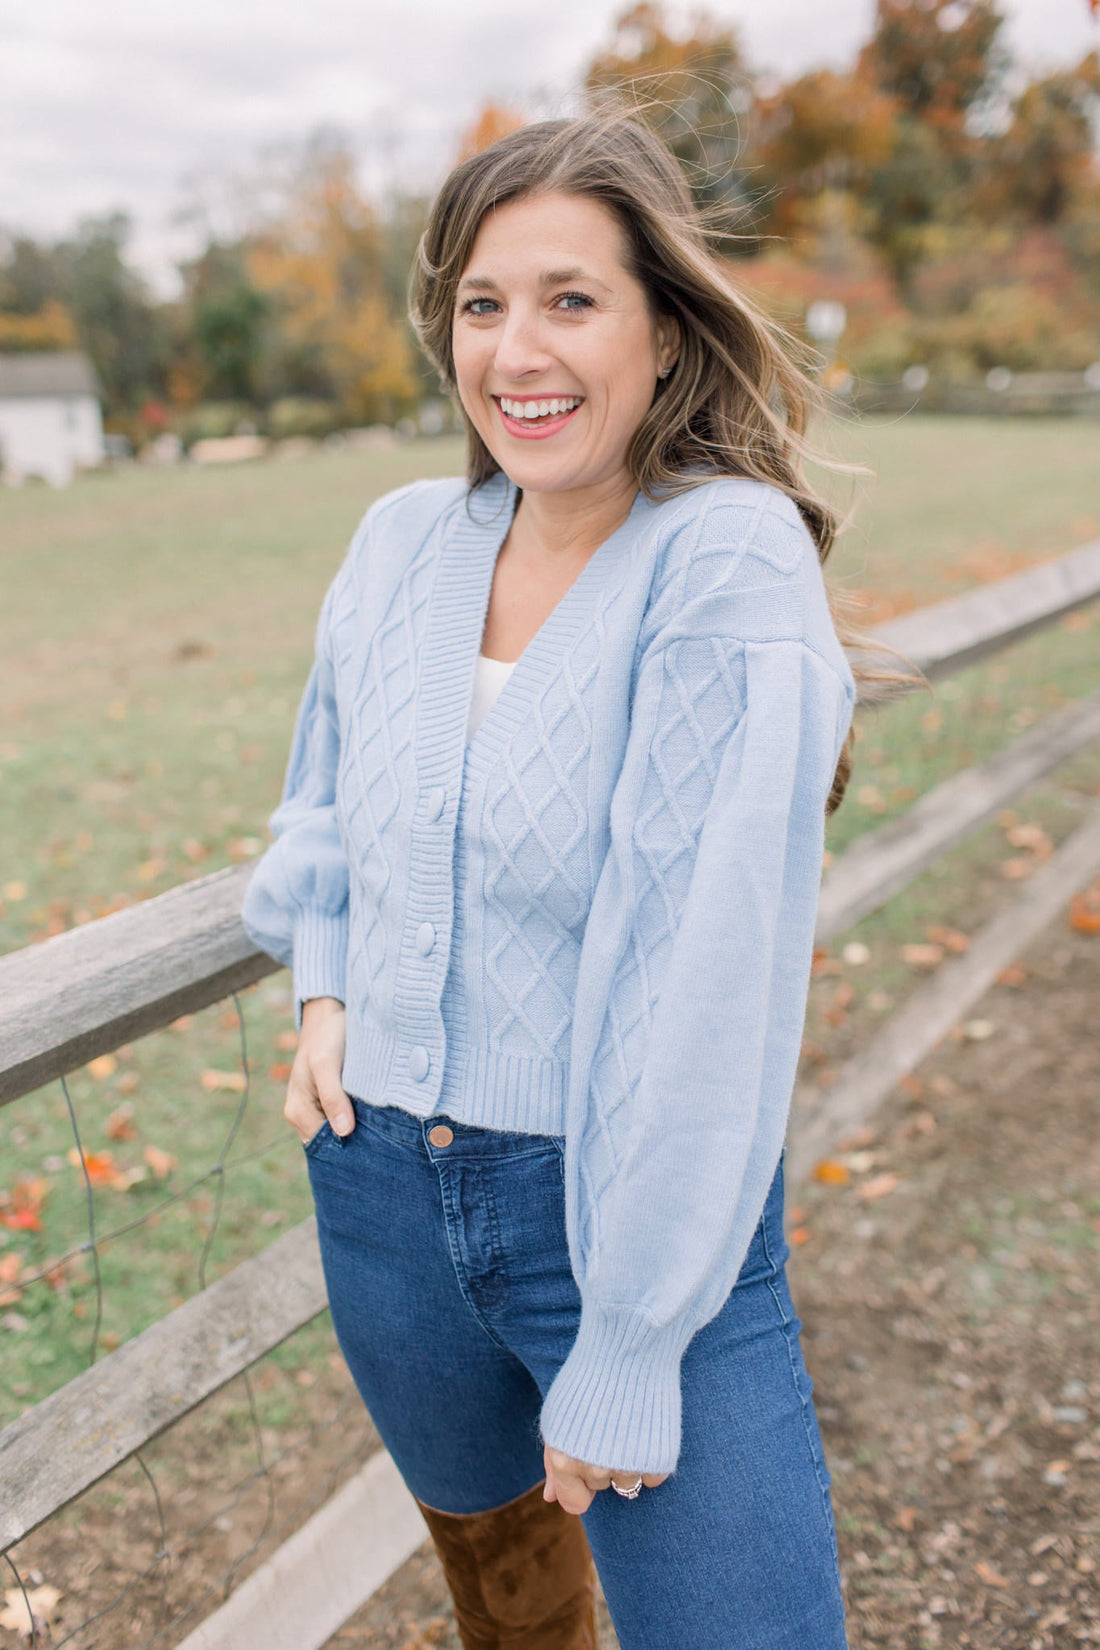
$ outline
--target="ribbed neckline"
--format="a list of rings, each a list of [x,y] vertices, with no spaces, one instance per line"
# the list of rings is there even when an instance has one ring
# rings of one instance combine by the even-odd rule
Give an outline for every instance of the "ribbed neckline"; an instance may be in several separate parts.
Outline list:
[[[639,489],[624,521],[597,549],[512,666],[511,674],[466,746],[466,769],[474,774],[490,766],[496,754],[522,724],[537,692],[555,669],[569,643],[580,630],[593,599],[611,569],[636,538],[639,519],[652,504]],[[477,633],[478,651],[487,611],[496,561],[514,515],[519,489],[500,473],[473,496],[479,497],[495,488],[494,498],[485,500],[497,528],[487,533],[479,548],[483,558],[479,566],[482,601]],[[461,554],[467,550],[462,533],[456,530],[454,544],[445,548],[444,553]],[[464,524],[462,512],[457,520]]]

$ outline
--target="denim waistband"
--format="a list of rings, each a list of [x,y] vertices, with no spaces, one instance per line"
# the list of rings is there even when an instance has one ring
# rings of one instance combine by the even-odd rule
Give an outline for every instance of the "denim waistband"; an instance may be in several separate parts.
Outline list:
[[[484,1128],[456,1120],[445,1114],[437,1114],[422,1118],[393,1105],[377,1106],[351,1095],[358,1123],[394,1142],[415,1149],[432,1151],[434,1144],[430,1139],[430,1131],[443,1124],[450,1129],[454,1138],[445,1151],[448,1157],[473,1156],[488,1158],[523,1156],[549,1148],[564,1149],[565,1137]]]

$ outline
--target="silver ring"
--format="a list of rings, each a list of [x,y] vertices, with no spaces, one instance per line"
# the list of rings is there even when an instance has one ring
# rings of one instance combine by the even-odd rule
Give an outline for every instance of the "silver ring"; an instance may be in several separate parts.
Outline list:
[[[623,1487],[612,1481],[611,1487],[617,1494],[626,1499],[635,1499],[639,1496],[644,1480],[643,1475],[639,1475],[636,1483],[631,1487],[627,1488]]]

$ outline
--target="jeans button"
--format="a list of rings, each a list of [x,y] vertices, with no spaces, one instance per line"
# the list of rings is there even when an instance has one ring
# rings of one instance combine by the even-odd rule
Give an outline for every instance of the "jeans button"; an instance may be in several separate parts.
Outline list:
[[[433,1127],[429,1132],[428,1138],[432,1145],[438,1148],[448,1147],[454,1140],[454,1131],[446,1125],[440,1124]]]
[[[416,934],[416,944],[418,952],[425,957],[430,954],[434,946],[436,935],[435,927],[431,922],[425,921],[419,927]]]
[[[430,1066],[430,1057],[427,1049],[418,1045],[411,1050],[408,1062],[408,1067],[410,1074],[415,1081],[421,1082],[427,1077]]]

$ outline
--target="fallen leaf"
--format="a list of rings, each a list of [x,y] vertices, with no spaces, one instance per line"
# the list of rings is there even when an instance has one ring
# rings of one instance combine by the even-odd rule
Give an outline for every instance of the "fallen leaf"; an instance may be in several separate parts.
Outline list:
[[[170,1023],[169,1029],[177,1031],[184,1031],[188,1030],[192,1027],[194,1020],[194,1016],[186,1013]]]
[[[142,1168],[122,1169],[117,1165],[110,1151],[97,1152],[85,1151],[81,1154],[74,1146],[67,1154],[68,1162],[79,1169],[83,1157],[83,1167],[92,1186],[104,1186],[117,1190],[126,1190],[145,1176]]]
[[[793,1229],[790,1234],[790,1243],[797,1247],[802,1245],[809,1240],[811,1234],[809,1228],[804,1226],[800,1226]]]
[[[814,1178],[827,1184],[847,1184],[851,1178],[849,1167],[835,1160],[827,1158],[818,1162],[814,1169]]]
[[[0,1224],[11,1231],[43,1231],[41,1212],[49,1192],[49,1183],[45,1178],[21,1177],[14,1185],[10,1194],[4,1194],[0,1200]]]
[[[957,954],[965,953],[968,949],[970,944],[969,936],[957,929],[938,925],[934,925],[926,929],[926,937],[928,941],[942,946],[947,950]]]
[[[22,1257],[14,1252],[0,1256],[0,1283],[11,1284],[17,1281],[21,1273],[23,1264]]]
[[[123,1141],[135,1138],[137,1134],[137,1130],[133,1122],[133,1105],[128,1102],[110,1114],[105,1130],[112,1140]]]
[[[898,1086],[899,1090],[912,1100],[920,1098],[924,1091],[924,1081],[913,1074],[909,1074],[900,1079]]]
[[[1027,969],[1018,964],[1010,964],[999,971],[995,977],[996,983],[1015,988],[1021,988],[1029,978]]]
[[[293,1068],[291,1064],[277,1062],[269,1067],[269,1076],[276,1081],[287,1081],[292,1073]]]
[[[1021,880],[1031,875],[1036,865],[1036,861],[1019,858],[1013,858],[1000,863],[1000,873],[1006,880]]]
[[[993,1565],[983,1560],[977,1560],[973,1566],[975,1574],[986,1584],[995,1588],[1003,1588],[1009,1585],[1008,1579],[995,1569]]]
[[[104,1079],[112,1075],[117,1070],[117,1060],[114,1054],[106,1054],[95,1058],[87,1063],[87,1069],[92,1076],[98,1079]]]
[[[276,1035],[274,1042],[275,1048],[282,1051],[292,1051],[297,1049],[299,1041],[299,1036],[297,1032],[292,1030],[284,1030]]]
[[[839,974],[843,972],[843,965],[839,959],[832,957],[826,949],[817,948],[813,953],[811,967],[811,972],[814,977]]]
[[[875,1176],[860,1185],[857,1189],[860,1197],[866,1199],[874,1199],[892,1192],[899,1185],[900,1178],[898,1174],[892,1171],[888,1171]]]
[[[942,945],[929,943],[913,943],[902,946],[900,952],[902,959],[911,966],[923,969],[932,969],[940,964],[944,957],[944,949]]]
[[[202,1087],[208,1091],[225,1090],[235,1092],[244,1092],[248,1081],[242,1072],[228,1072],[210,1068],[202,1072],[200,1080]]]
[[[239,1016],[235,1010],[226,1010],[219,1017],[219,1026],[223,1029],[237,1029],[240,1024],[240,1020]]]
[[[894,1526],[906,1532],[911,1532],[915,1527],[917,1516],[917,1509],[911,1505],[900,1508],[893,1520]]]
[[[1089,890],[1076,896],[1071,903],[1069,917],[1069,924],[1074,931],[1090,935],[1100,933],[1100,890]]]
[[[153,1145],[147,1145],[143,1152],[143,1158],[146,1165],[150,1168],[157,1179],[164,1179],[177,1167],[178,1159],[171,1154]]]
[[[20,1633],[25,1638],[37,1637],[39,1628],[48,1625],[62,1596],[58,1589],[46,1584],[24,1590],[18,1587],[5,1589],[5,1607],[0,1613],[0,1623],[6,1630]]]
[[[1047,859],[1053,852],[1053,843],[1048,833],[1040,825],[1023,823],[1013,826],[1006,833],[1007,840],[1012,847],[1030,849],[1038,858]]]

